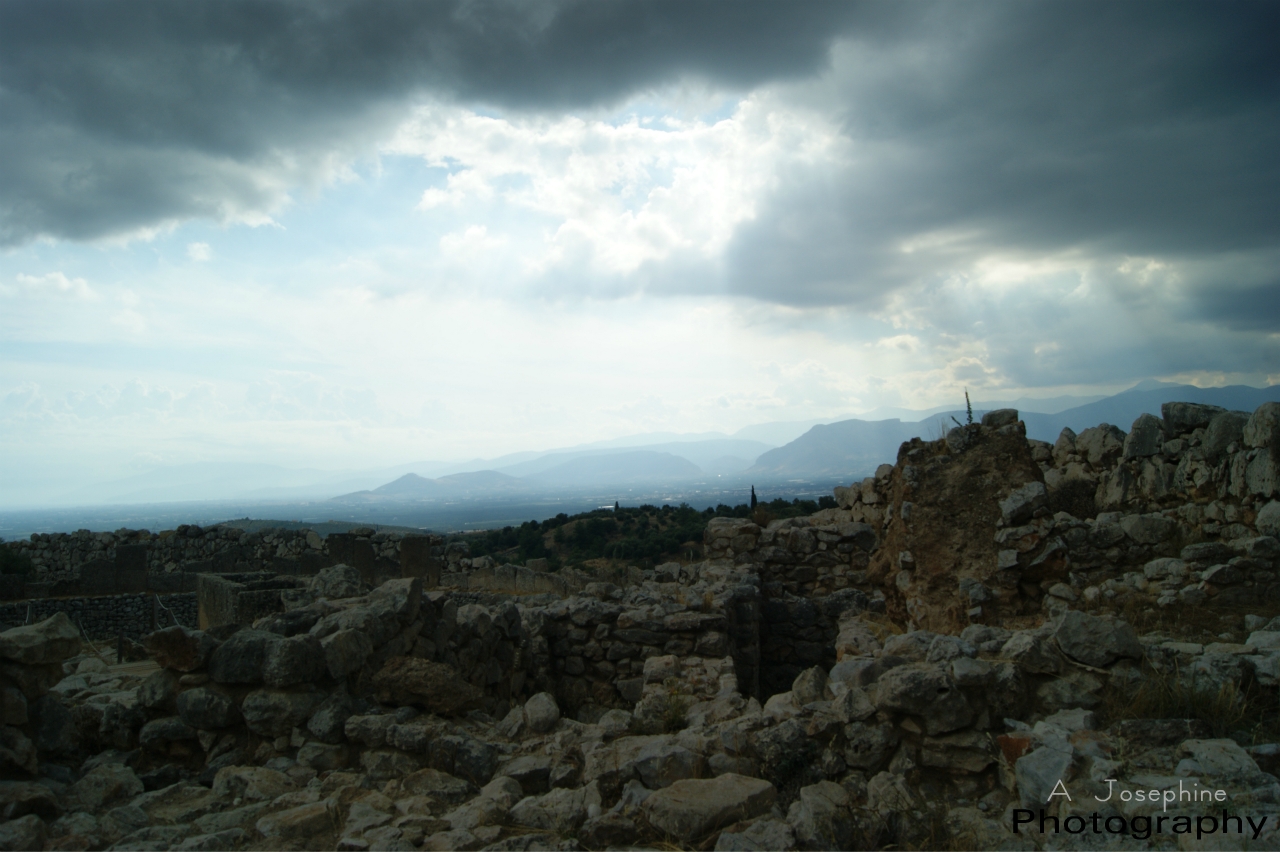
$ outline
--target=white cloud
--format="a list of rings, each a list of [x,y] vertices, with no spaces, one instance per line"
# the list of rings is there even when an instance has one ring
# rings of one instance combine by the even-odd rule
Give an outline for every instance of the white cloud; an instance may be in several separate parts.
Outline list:
[[[644,264],[683,254],[705,261],[717,259],[739,224],[756,216],[758,198],[774,186],[780,169],[790,161],[826,161],[843,155],[837,129],[816,113],[791,111],[747,97],[726,120],[642,122],[634,116],[617,122],[568,116],[555,119],[484,116],[461,107],[421,106],[384,148],[384,153],[423,157],[432,166],[450,171],[443,186],[425,189],[418,208],[490,209],[494,221],[503,218],[491,208],[534,216],[522,236],[536,235],[537,252],[530,257],[525,239],[509,244],[527,275],[546,274],[557,268],[582,265],[593,274],[609,276],[633,274]]]
[[[83,277],[70,278],[62,272],[54,272],[41,275],[16,274],[17,287],[0,287],[0,293],[8,295],[54,295],[89,301],[98,300],[98,295]]]
[[[193,242],[187,245],[186,253],[188,258],[196,262],[207,262],[211,260],[212,256],[212,251],[210,245],[205,242]]]

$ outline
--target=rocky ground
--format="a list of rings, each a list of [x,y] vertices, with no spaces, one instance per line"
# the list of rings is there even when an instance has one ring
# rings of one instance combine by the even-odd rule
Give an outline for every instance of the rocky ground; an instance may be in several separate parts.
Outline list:
[[[1230,524],[1200,517],[1192,531],[1180,506],[1140,505],[1084,518],[1050,510],[1051,493],[1065,484],[1006,414],[945,441],[905,446],[898,463],[842,499],[842,508],[760,527],[744,520],[711,525],[705,563],[661,566],[624,587],[597,581],[578,592],[500,595],[464,589],[424,591],[418,579],[393,580],[371,590],[346,565],[328,568],[253,625],[165,629],[145,638],[148,663],[121,663],[85,642],[65,615],[0,633],[0,811],[0,849],[998,849],[1280,848],[1280,725],[1277,721],[1280,630],[1272,588],[1280,546],[1264,525],[1274,503],[1231,496],[1233,458],[1257,459],[1258,447],[1222,449],[1220,489],[1185,498],[1237,507]],[[1072,476],[1104,491],[1120,466],[1152,467],[1151,456],[1116,457],[1090,470],[1087,435]],[[964,534],[938,528],[950,514]]]

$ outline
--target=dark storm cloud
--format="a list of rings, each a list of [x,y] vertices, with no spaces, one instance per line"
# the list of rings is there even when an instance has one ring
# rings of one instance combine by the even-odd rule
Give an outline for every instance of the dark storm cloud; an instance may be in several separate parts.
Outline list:
[[[1091,257],[1158,256],[1166,259],[1236,263],[1240,254],[1268,251],[1280,236],[1280,51],[1274,50],[1280,15],[1276,4],[994,4],[933,6],[910,31],[879,42],[853,34],[853,48],[822,92],[851,142],[851,163],[833,175],[831,168],[790,175],[752,223],[739,230],[729,256],[739,291],[795,304],[880,303],[897,288],[957,269],[990,252],[1029,257],[1073,250]],[[905,254],[903,244],[927,234],[937,235],[936,246]],[[1280,310],[1273,301],[1261,323],[1280,326]],[[1265,287],[1238,294],[1255,305],[1271,291]],[[1235,294],[1209,286],[1201,296],[1234,299]],[[1226,316],[1238,311],[1215,303],[1213,313]]]
[[[222,220],[269,212],[291,191],[323,181],[329,168],[371,149],[417,96],[452,98],[512,110],[553,111],[604,104],[690,76],[741,91],[762,85],[837,120],[851,156],[841,165],[790,166],[752,220],[739,226],[715,285],[727,291],[795,305],[884,305],[895,293],[927,286],[991,253],[1030,258],[1073,252],[1100,266],[1143,255],[1195,265],[1194,282],[1165,292],[1182,300],[1172,312],[1255,333],[1280,327],[1270,260],[1280,228],[1280,51],[1274,50],[1280,7],[1273,3],[976,3],[590,2],[554,3],[2,3],[0,18],[0,246],[42,237],[89,239],[200,217]],[[673,286],[690,277],[654,269]]]
[[[268,209],[292,186],[313,179],[331,151],[366,141],[401,115],[405,98],[418,93],[486,102],[507,108],[544,109],[601,104],[690,74],[735,89],[813,73],[826,65],[829,42],[860,17],[868,27],[882,27],[883,8],[864,13],[849,3],[519,2],[326,3],[194,2],[50,2],[0,3],[0,244],[16,244],[41,236],[81,239],[121,233],[195,216],[226,217]]]

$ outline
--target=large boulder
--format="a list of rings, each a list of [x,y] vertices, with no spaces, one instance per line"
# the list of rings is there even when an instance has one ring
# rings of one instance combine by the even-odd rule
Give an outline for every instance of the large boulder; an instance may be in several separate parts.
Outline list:
[[[162,668],[182,672],[191,672],[204,667],[209,658],[219,643],[214,637],[202,631],[189,629],[180,625],[177,625],[148,634],[142,641],[147,652]]]
[[[332,599],[356,597],[362,594],[361,574],[357,568],[344,564],[338,564],[322,569],[311,579],[308,590],[318,597]]]
[[[682,780],[653,793],[641,804],[641,811],[652,827],[681,841],[691,842],[703,839],[714,831],[739,821],[752,818],[768,811],[776,800],[776,789],[769,782],[732,773],[728,773],[712,779]]]
[[[1111,424],[1104,423],[1097,426],[1086,429],[1079,434],[1075,441],[1076,452],[1085,457],[1089,464],[1095,468],[1103,467],[1121,455],[1126,437],[1125,433]]]
[[[1042,808],[1051,803],[1049,796],[1059,781],[1069,781],[1073,758],[1071,745],[1065,744],[1062,748],[1045,745],[1030,752],[1017,759],[1014,773],[1021,805],[1028,808]]]
[[[247,727],[259,735],[273,738],[289,734],[293,728],[304,726],[325,697],[322,693],[311,691],[288,691],[272,689],[261,689],[248,693],[240,707]]]
[[[200,730],[215,730],[228,727],[239,721],[241,717],[239,709],[229,696],[215,689],[207,687],[198,687],[184,691],[178,695],[176,702],[178,715],[185,724]]]
[[[592,806],[598,809],[602,802],[598,782],[593,782],[580,789],[559,788],[539,796],[530,796],[523,799],[510,810],[510,818],[515,824],[536,828],[552,830],[562,833],[571,833],[585,821]]]
[[[208,673],[215,682],[230,684],[256,684],[262,682],[263,672],[272,650],[285,640],[280,635],[262,630],[244,629],[238,631],[214,650],[209,659]]]
[[[121,763],[106,763],[96,765],[71,787],[68,793],[80,810],[92,813],[102,811],[105,806],[118,802],[127,801],[144,792],[144,785],[131,768]]]
[[[1265,505],[1257,514],[1255,524],[1260,535],[1280,538],[1280,501],[1272,500]]]
[[[1068,657],[1091,666],[1100,667],[1109,665],[1121,657],[1142,659],[1143,649],[1132,626],[1122,620],[1095,616],[1076,610],[1068,610],[1053,633],[1059,647]]]
[[[373,650],[373,643],[365,632],[354,629],[342,629],[324,637],[321,641],[324,658],[329,674],[335,679],[340,679],[360,670]]]
[[[843,786],[830,781],[822,781],[801,789],[798,799],[791,805],[787,818],[794,831],[795,840],[801,849],[816,850],[847,849],[852,848],[854,824],[850,810],[851,798]]]
[[[1201,446],[1207,460],[1211,463],[1217,463],[1226,455],[1230,446],[1234,444],[1238,449],[1243,442],[1243,430],[1249,419],[1249,413],[1236,411],[1224,411],[1213,416],[1208,425]]]
[[[875,704],[878,710],[905,713],[923,717],[927,734],[934,735],[958,729],[968,724],[972,718],[972,711],[958,686],[951,677],[947,668],[937,664],[918,663],[896,667],[883,674],[876,683]]]
[[[1123,457],[1127,459],[1148,457],[1160,453],[1162,446],[1166,439],[1165,425],[1162,420],[1149,413],[1143,413],[1135,420],[1125,440],[1123,450]]]
[[[1030,519],[1036,510],[1047,504],[1048,496],[1047,489],[1043,482],[1037,481],[1031,481],[1016,489],[1007,497],[1000,501],[999,505],[1005,525],[1010,526],[1022,523]]]
[[[1259,406],[1248,419],[1244,428],[1242,436],[1245,445],[1254,448],[1267,448],[1273,450],[1280,451],[1280,402],[1266,402]]]
[[[379,701],[394,706],[414,705],[441,716],[457,716],[479,707],[484,694],[480,690],[466,681],[450,666],[415,657],[391,657],[373,679],[373,686]]]
[[[35,624],[21,626],[0,633],[0,658],[24,665],[45,665],[58,664],[79,652],[81,646],[79,630],[65,613],[60,611],[49,618]]]
[[[1161,405],[1162,416],[1165,422],[1167,431],[1171,436],[1175,436],[1192,431],[1197,428],[1207,427],[1215,414],[1221,413],[1226,410],[1218,406],[1185,402],[1167,402]]]
[[[38,850],[44,848],[47,835],[47,828],[40,818],[34,814],[28,814],[17,819],[4,821],[0,826],[0,850]]]
[[[262,673],[263,682],[266,686],[280,688],[316,682],[327,672],[326,656],[320,640],[309,634],[300,634],[282,639],[270,647]]]
[[[312,715],[307,724],[307,730],[324,744],[340,744],[345,740],[344,731],[346,722],[354,713],[356,708],[355,701],[349,696],[343,693],[334,693],[327,698]]]
[[[524,708],[525,719],[531,731],[535,733],[545,733],[551,730],[560,719],[560,711],[555,699],[550,693],[542,692],[534,695],[525,703]]]
[[[0,726],[0,773],[25,773],[33,776],[37,773],[39,761],[35,745],[20,728],[8,726]]]

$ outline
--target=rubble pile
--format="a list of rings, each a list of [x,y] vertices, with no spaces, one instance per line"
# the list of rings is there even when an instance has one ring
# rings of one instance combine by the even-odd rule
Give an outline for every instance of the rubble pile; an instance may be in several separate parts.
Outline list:
[[[1274,722],[1280,667],[1280,605],[1275,600],[1276,504],[1257,483],[1276,446],[1269,407],[1244,416],[1180,404],[1124,433],[1102,426],[1047,446],[1028,441],[1015,412],[994,412],[938,441],[904,443],[896,463],[837,495],[840,507],[785,521],[716,519],[706,527],[706,561],[618,575],[623,584],[574,575],[557,585],[529,571],[454,554],[437,589],[412,576],[371,585],[358,569],[339,563],[280,593],[279,608],[247,624],[165,628],[145,637],[149,663],[122,664],[86,645],[65,615],[0,634],[3,740],[0,744],[0,849],[534,849],[693,848],[722,850],[924,848],[1275,848],[1280,845],[1280,744]],[[1227,808],[1258,826],[1241,839],[1105,832],[1059,833],[1038,819],[1200,818]],[[1134,602],[1155,612],[1221,612],[1218,635],[1139,630],[1115,613]]]

